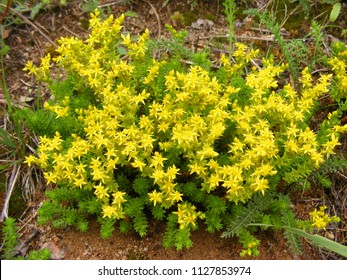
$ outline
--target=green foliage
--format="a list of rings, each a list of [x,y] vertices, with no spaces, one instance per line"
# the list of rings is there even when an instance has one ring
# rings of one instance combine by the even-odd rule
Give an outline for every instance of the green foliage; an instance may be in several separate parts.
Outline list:
[[[176,247],[177,250],[180,250],[184,248],[189,248],[192,246],[192,242],[189,237],[190,237],[190,230],[192,230],[188,227],[182,229],[177,227],[177,216],[172,214],[169,214],[167,220],[168,218],[168,222],[166,231],[163,238],[163,245],[165,248]]]
[[[289,228],[289,227],[285,230],[292,232],[292,233],[297,235],[308,239],[314,243],[317,246],[327,249],[340,255],[346,258],[347,258],[347,246],[345,246],[336,242],[316,234],[310,234],[303,230],[295,228]]]
[[[332,98],[338,102],[339,108],[338,112],[335,114],[340,115],[342,112],[347,110],[347,104],[346,100],[347,96],[347,90],[345,84],[346,79],[347,59],[347,45],[341,42],[336,42],[338,43],[333,44],[334,55],[327,61],[328,67],[332,70],[334,74],[332,86],[331,93]]]
[[[3,254],[4,259],[9,259],[7,260],[14,258],[16,251],[15,253],[15,248],[18,244],[18,228],[17,228],[15,219],[11,218],[9,218],[4,221],[3,229],[2,227],[3,239],[4,243],[3,248],[4,253]]]
[[[5,177],[11,178],[8,183],[9,190],[13,190],[15,186],[22,190],[23,197],[28,198],[29,190],[33,190],[38,183],[35,179],[29,180],[27,179],[36,172],[35,168],[27,168],[22,165],[28,150],[32,145],[31,140],[32,135],[29,131],[24,129],[22,121],[16,117],[17,108],[12,103],[10,95],[7,86],[4,60],[5,56],[10,50],[9,46],[5,44],[3,33],[4,29],[1,21],[0,26],[0,65],[1,69],[0,86],[0,92],[2,92],[6,102],[6,106],[3,106],[2,115],[2,120],[0,130],[0,156],[2,159],[2,163],[0,168],[0,172],[6,172]],[[3,181],[2,185],[5,185],[5,179]],[[6,16],[5,12],[2,16]]]
[[[93,11],[98,8],[99,4],[99,1],[97,0],[87,0],[82,7],[82,10],[85,12],[89,12]]]
[[[17,147],[16,144],[14,137],[12,134],[2,128],[0,128],[0,135],[1,139],[0,140],[0,144],[3,145],[12,150],[16,150]]]
[[[115,228],[115,220],[111,219],[102,219],[101,222],[101,226],[100,233],[101,237],[105,239],[111,237],[113,232]]]
[[[51,258],[51,251],[47,248],[45,248],[39,251],[34,250],[29,252],[29,254],[27,258],[27,260],[50,260]]]
[[[138,198],[133,198],[126,201],[128,202],[125,207],[124,210],[125,215],[131,218],[132,218],[133,226],[134,230],[142,237],[146,235],[148,226],[148,222],[145,214],[144,213],[144,209],[145,205],[144,203],[144,199]],[[146,194],[147,196],[147,191]]]
[[[251,9],[244,12],[247,14],[250,14],[259,17],[261,23],[265,25],[273,34],[276,42],[279,46],[289,66],[290,71],[293,77],[294,81],[298,81],[299,73],[298,62],[294,60],[296,55],[292,50],[291,52],[292,48],[291,44],[287,44],[281,33],[281,27],[276,20],[275,15],[271,13],[266,11],[261,13],[255,9]]]
[[[244,246],[241,255],[258,255],[259,241],[253,236],[258,223],[264,230],[271,225],[276,229],[284,229],[285,236],[293,249],[299,249],[298,239],[286,228],[301,227],[292,212],[289,199],[276,191],[279,182],[289,187],[296,183],[303,184],[334,152],[340,134],[347,130],[339,121],[345,109],[342,105],[327,118],[316,131],[310,127],[310,122],[319,105],[320,95],[329,93],[331,75],[323,74],[314,81],[308,67],[300,71],[296,61],[290,57],[289,48],[280,33],[279,26],[272,23],[272,29],[287,58],[292,75],[296,73],[298,80],[298,91],[285,81],[287,64],[277,65],[272,58],[264,58],[259,69],[249,67],[250,61],[258,55],[258,51],[249,49],[245,44],[235,43],[234,53],[220,56],[221,68],[211,71],[208,51],[195,54],[182,45],[187,35],[168,26],[173,38],[153,42],[148,39],[149,34],[147,30],[135,39],[120,32],[124,16],[114,20],[112,16],[102,21],[99,12],[95,11],[90,20],[91,34],[85,41],[74,38],[62,38],[55,58],[44,56],[39,67],[29,62],[25,69],[50,86],[55,98],[34,112],[20,111],[29,126],[42,136],[35,155],[28,155],[25,163],[42,167],[47,183],[56,187],[47,192],[47,200],[39,211],[39,223],[51,222],[57,227],[76,226],[83,231],[87,230],[90,217],[95,214],[101,224],[101,237],[110,237],[117,226],[121,232],[134,231],[142,237],[148,233],[150,215],[156,219],[168,221],[163,241],[164,247],[188,248],[193,245],[189,235],[203,222],[209,232],[224,230],[223,237],[236,236]],[[321,210],[314,213],[311,223],[307,222],[306,228],[323,227],[330,221]],[[53,66],[63,69],[66,76],[63,81],[54,81],[50,72]],[[344,91],[342,71],[339,71],[334,86]],[[265,23],[270,24],[271,16],[259,15]],[[194,61],[190,67],[183,59]],[[40,120],[46,111],[48,120]],[[119,53],[119,46],[125,49]]]
[[[250,224],[259,221],[270,207],[270,202],[272,202],[272,196],[268,195],[263,197],[259,195],[253,197],[253,199],[246,204],[239,204],[232,207],[232,211],[227,222],[226,230],[223,232],[222,237],[231,237],[238,236],[242,235],[244,229]]]
[[[260,243],[251,233],[254,229],[254,226],[261,226],[265,231],[270,225],[278,230],[286,226],[296,227],[296,219],[290,207],[291,203],[290,199],[286,196],[268,192],[264,197],[258,196],[254,196],[252,200],[245,205],[238,205],[233,207],[232,212],[226,227],[226,231],[223,232],[222,236],[223,238],[236,236],[243,245],[244,248],[240,256],[250,255],[248,256],[256,256],[259,254],[258,247]],[[300,252],[300,245],[296,236],[291,231],[284,230],[284,235],[291,249],[296,253]]]
[[[329,217],[323,212],[326,207],[322,207],[319,211],[315,210],[310,213],[311,221],[297,219],[292,211],[291,202],[288,196],[269,192],[265,195],[265,199],[259,199],[254,196],[251,202],[248,202],[247,205],[239,205],[237,210],[232,214],[237,217],[230,220],[226,230],[221,237],[237,236],[239,240],[243,245],[243,249],[239,255],[243,256],[247,255],[252,256],[256,256],[259,254],[258,247],[260,243],[252,234],[256,227],[260,227],[264,230],[271,228],[275,230],[282,230],[290,248],[294,253],[301,254],[301,241],[298,237],[303,237],[308,239],[316,245],[334,252],[342,256],[346,256],[347,247],[316,234],[309,233],[320,223],[323,223],[317,228],[324,228],[329,223],[333,221],[339,221],[338,217]]]
[[[33,20],[37,14],[48,5],[50,5],[52,2],[52,0],[40,0],[36,5],[32,7],[31,11],[31,15],[30,15]],[[59,2],[60,6],[66,6],[68,1],[66,0],[60,0]]]
[[[281,226],[284,230],[284,236],[287,241],[287,243],[293,252],[297,253],[301,253],[301,245],[296,235],[291,232],[292,231],[287,230],[288,227],[292,228],[296,228],[298,227],[298,223],[292,210],[291,209],[291,202],[288,197],[284,196],[280,196],[276,206],[277,210],[280,214],[280,221]]]
[[[45,224],[52,221],[54,227],[61,228],[74,225],[79,229],[84,232],[88,230],[88,215],[91,214],[99,213],[101,209],[101,202],[97,200],[91,193],[85,190],[75,189],[67,187],[62,187],[45,192],[48,199],[39,210],[38,224]]]
[[[313,172],[310,176],[310,180],[312,180],[315,184],[323,187],[324,188],[330,188],[332,185],[331,177],[336,175],[338,173],[343,173],[346,169],[347,171],[347,161],[343,155],[333,155],[327,159],[317,171]]]
[[[2,257],[7,260],[20,259],[24,258],[21,256],[17,256],[18,253],[16,248],[19,244],[18,240],[19,238],[18,228],[16,222],[14,218],[9,217],[5,220],[2,228],[3,244],[2,248],[3,254],[2,252]],[[34,250],[30,251],[26,259],[31,260],[47,260],[51,258],[51,253],[49,249],[44,249],[39,251]]]
[[[228,35],[229,45],[229,49],[230,53],[232,52],[233,48],[233,44],[235,41],[235,34],[234,27],[236,19],[235,15],[237,10],[236,9],[237,6],[234,0],[224,0],[223,3],[225,10],[226,18],[228,26],[229,31]]]
[[[329,20],[331,22],[335,22],[338,17],[340,14],[342,6],[342,4],[341,0],[322,0],[322,3],[326,3],[332,5],[333,5],[330,13]]]
[[[205,215],[205,223],[207,226],[206,230],[210,232],[213,232],[217,230],[221,230],[224,226],[223,215],[226,212],[227,208],[224,201],[220,198],[216,196],[211,195],[207,195],[205,200],[204,203],[206,208]]]

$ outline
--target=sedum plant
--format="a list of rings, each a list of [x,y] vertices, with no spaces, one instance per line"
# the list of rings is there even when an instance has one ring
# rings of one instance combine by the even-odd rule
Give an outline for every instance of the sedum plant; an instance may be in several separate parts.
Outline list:
[[[96,215],[101,224],[101,237],[109,237],[116,226],[124,233],[133,228],[141,237],[147,234],[149,216],[159,220],[167,220],[167,228],[163,243],[180,249],[191,246],[190,234],[203,220],[208,231],[227,229],[226,235],[236,235],[244,246],[243,255],[257,255],[259,242],[248,228],[249,224],[264,222],[265,218],[274,223],[280,223],[278,217],[291,216],[292,226],[296,217],[290,215],[289,202],[275,190],[278,185],[303,181],[333,154],[340,134],[346,131],[347,127],[339,125],[339,118],[343,110],[343,106],[330,114],[317,131],[310,129],[309,122],[318,104],[319,96],[328,93],[333,74],[322,75],[316,82],[306,68],[302,71],[302,91],[297,93],[283,78],[288,65],[275,65],[271,59],[263,59],[263,66],[259,69],[249,68],[249,63],[258,53],[239,43],[231,57],[222,56],[220,69],[214,72],[209,69],[206,56],[199,54],[191,55],[195,64],[189,67],[182,63],[179,56],[169,51],[167,57],[153,59],[152,53],[156,52],[155,44],[150,44],[148,29],[136,38],[121,32],[124,16],[115,19],[111,16],[102,22],[97,9],[90,17],[90,36],[85,40],[74,38],[60,38],[56,56],[45,55],[38,67],[29,61],[24,69],[50,85],[54,98],[35,112],[23,111],[27,124],[40,135],[40,142],[35,154],[27,155],[26,162],[30,165],[35,164],[42,168],[47,182],[56,186],[47,192],[47,200],[39,211],[39,223],[52,221],[55,226],[75,225],[82,231],[87,231],[89,215]],[[66,74],[62,81],[54,77],[53,64]],[[260,210],[256,213],[240,221],[241,214],[254,209]],[[170,47],[180,39],[173,37]],[[237,231],[233,226],[239,221]]]
[[[347,45],[341,42],[337,42],[333,44],[333,48],[334,56],[328,60],[328,64],[333,72],[335,77],[332,89],[331,94],[334,99],[338,101],[345,100],[347,97],[347,77],[346,73],[347,67]]]
[[[1,259],[10,260],[49,260],[51,257],[51,251],[46,248],[38,251],[34,250],[30,251],[27,256],[23,256],[19,255],[20,253],[21,244],[19,244],[19,230],[16,224],[16,220],[10,216],[4,221],[2,229],[2,236],[3,240],[1,248]]]

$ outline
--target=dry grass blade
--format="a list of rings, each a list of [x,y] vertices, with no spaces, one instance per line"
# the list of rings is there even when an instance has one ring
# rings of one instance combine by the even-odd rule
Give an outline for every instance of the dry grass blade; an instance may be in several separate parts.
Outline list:
[[[23,196],[26,201],[30,201],[33,196],[35,192],[38,188],[42,188],[44,184],[44,179],[42,175],[38,169],[34,166],[31,166],[27,168],[22,176],[22,190]]]
[[[8,216],[9,202],[13,191],[20,174],[21,166],[20,164],[13,164],[13,168],[11,174],[8,187],[6,194],[5,200],[0,219],[0,222],[3,222],[6,218],[7,220]]]
[[[150,6],[154,13],[156,17],[158,24],[158,31],[157,38],[159,39],[161,36],[161,27],[160,18],[158,13],[154,6],[149,2],[145,0],[141,0]]]

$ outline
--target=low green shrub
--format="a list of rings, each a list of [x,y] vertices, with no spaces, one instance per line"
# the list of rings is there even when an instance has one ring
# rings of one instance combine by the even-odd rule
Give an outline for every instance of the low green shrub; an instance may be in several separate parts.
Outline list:
[[[39,212],[39,223],[51,222],[58,227],[74,225],[83,231],[87,231],[89,215],[96,215],[102,225],[101,235],[108,238],[116,226],[124,233],[133,228],[140,236],[146,235],[150,217],[168,222],[163,244],[180,249],[191,246],[190,232],[204,222],[208,231],[226,230],[224,236],[237,236],[244,247],[241,255],[257,255],[259,242],[254,236],[254,223],[269,224],[280,230],[286,226],[309,230],[326,225],[336,218],[328,218],[317,225],[317,218],[307,221],[296,220],[291,208],[289,198],[278,191],[277,187],[304,181],[334,154],[334,148],[339,145],[339,137],[347,128],[340,125],[340,118],[347,105],[340,100],[339,105],[315,131],[310,126],[310,120],[319,106],[320,95],[329,93],[331,82],[336,83],[335,90],[346,90],[338,75],[324,74],[315,80],[306,68],[301,72],[299,93],[286,82],[287,64],[275,65],[273,60],[264,58],[260,69],[250,67],[250,62],[259,53],[238,42],[232,57],[221,56],[219,70],[211,71],[206,54],[190,54],[194,65],[188,67],[175,52],[187,53],[183,46],[178,47],[182,33],[172,32],[174,38],[156,47],[166,46],[166,53],[161,52],[161,59],[153,59],[153,54],[159,51],[149,39],[148,29],[135,39],[121,32],[124,16],[115,19],[111,16],[102,22],[96,10],[90,18],[91,33],[87,39],[61,38],[56,56],[45,55],[38,67],[29,62],[25,69],[50,86],[54,98],[44,105],[44,111],[27,112],[27,123],[39,133],[40,142],[35,155],[29,155],[26,159],[27,164],[42,167],[47,183],[57,186],[47,192],[47,200]],[[63,80],[54,77],[53,65],[59,67],[66,75]],[[297,244],[292,231],[286,231],[288,239]],[[46,112],[49,122],[35,116],[44,114]]]

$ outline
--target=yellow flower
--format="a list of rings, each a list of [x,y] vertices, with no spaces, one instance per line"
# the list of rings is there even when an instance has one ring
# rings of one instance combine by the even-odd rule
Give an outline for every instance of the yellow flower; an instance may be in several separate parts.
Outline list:
[[[38,68],[34,65],[32,61],[28,61],[23,69],[24,71],[28,71],[30,75],[31,74],[37,75],[38,72]]]
[[[235,137],[233,141],[233,144],[228,146],[230,146],[230,151],[234,153],[239,151],[242,152],[245,145],[246,144],[241,141],[236,137]]]
[[[48,69],[47,70],[51,67],[50,66],[51,57],[49,53],[41,59],[41,66],[40,64],[41,69],[46,69],[44,70]]]
[[[308,127],[304,130],[306,131],[301,131],[299,134],[299,141],[304,142],[315,142],[316,140],[316,136],[314,132]]]
[[[159,169],[155,169],[151,176],[151,178],[153,178],[155,183],[159,184],[162,183],[165,173],[164,172],[161,168],[157,168]]]
[[[157,192],[155,189],[153,192],[148,194],[149,196],[150,201],[154,203],[154,205],[155,207],[157,203],[161,203],[162,201],[163,196],[161,192]]]
[[[253,176],[261,176],[265,177],[266,176],[271,175],[271,176],[276,174],[277,172],[270,164],[266,163],[263,164],[256,168],[252,175]]]
[[[176,175],[180,174],[178,173],[179,169],[175,167],[177,166],[173,165],[171,166],[167,169],[166,175],[165,173],[166,176],[170,181],[175,179],[176,177]]]
[[[214,150],[211,146],[204,146],[202,150],[198,151],[197,154],[198,155],[200,160],[202,160],[206,158],[217,157],[218,155],[219,154],[215,151]]]
[[[113,218],[117,213],[117,209],[118,211],[117,207],[113,206],[105,205],[104,204],[102,208],[103,212],[103,218]]]
[[[152,157],[150,167],[156,167],[154,168],[160,167],[164,167],[164,161],[168,159],[163,157],[162,156],[159,152],[156,151]]]
[[[113,198],[113,200],[112,205],[116,205],[121,206],[119,205],[127,201],[124,197],[126,194],[125,192],[118,191],[112,194]]]
[[[123,41],[123,44],[126,46],[130,46],[132,42],[131,39],[130,34],[129,32],[126,36],[123,34],[121,34],[121,37]]]
[[[168,75],[165,76],[165,85],[169,91],[174,92],[178,87],[178,83],[175,75],[175,71],[173,70],[171,70]]]
[[[100,182],[99,185],[95,186],[94,185],[95,190],[94,193],[98,199],[102,200],[103,199],[109,197],[108,190],[108,188],[103,186]]]
[[[310,154],[311,159],[314,163],[316,167],[318,167],[325,161],[322,154],[321,154],[315,150]]]
[[[332,133],[331,136],[331,140],[323,144],[324,149],[323,152],[325,154],[328,156],[332,154],[335,154],[334,150],[336,146],[341,145],[339,142],[339,139],[337,138],[335,133]]]
[[[337,222],[341,220],[339,218],[335,216],[329,217],[329,215],[324,212],[327,208],[327,206],[321,206],[318,211],[316,208],[314,211],[310,212],[310,214],[312,222],[312,226],[316,227],[318,229],[325,229],[328,223],[333,222]]]
[[[44,172],[44,176],[47,182],[47,184],[53,183],[57,183],[58,177],[56,173],[54,172]]]
[[[220,179],[219,174],[211,174],[208,179],[208,181],[207,179],[210,189],[209,187],[209,191],[211,191],[215,189],[217,187],[218,187],[221,180],[221,177]]]
[[[299,132],[299,130],[293,122],[291,122],[289,126],[287,128],[286,134],[290,137],[296,137],[298,132]]]
[[[75,178],[74,176],[73,183],[75,187],[81,188],[88,183],[86,183],[86,178],[83,176],[76,176]]]
[[[220,62],[221,62],[223,66],[230,66],[231,64],[230,65],[230,60],[228,59],[224,53],[223,53],[220,58]]]
[[[157,76],[159,72],[160,67],[167,62],[165,61],[159,62],[155,60],[153,60],[153,64],[148,70],[148,76],[144,78],[144,84],[150,84]]]
[[[182,198],[183,194],[177,191],[172,191],[174,192],[170,192],[167,197],[166,200],[167,201],[171,204],[170,205],[174,204],[175,202],[182,201]]]
[[[312,86],[312,77],[310,73],[307,71],[309,70],[307,66],[302,72],[302,76],[301,81],[304,87],[308,88]]]
[[[100,168],[93,168],[92,172],[91,173],[92,177],[93,175],[93,180],[95,181],[99,181],[99,180],[103,183],[105,183],[109,178],[108,174],[106,174],[106,170],[104,168],[98,167]]]
[[[202,176],[206,174],[206,166],[205,168],[202,162],[193,162],[193,163],[188,165],[189,169],[190,167],[190,172],[191,174],[195,173],[200,176]]]
[[[56,132],[54,137],[50,141],[49,146],[50,150],[60,150],[62,146],[61,145],[63,141],[61,138],[61,136],[59,132]]]
[[[25,159],[24,163],[28,164],[29,168],[33,163],[36,163],[37,159],[34,155],[31,154],[31,155],[25,157]]]
[[[252,186],[255,192],[256,191],[260,191],[264,196],[265,190],[269,188],[268,184],[268,180],[263,178],[261,178],[258,176],[257,176],[251,185],[252,185]]]
[[[298,143],[293,139],[288,139],[290,140],[287,140],[284,144],[287,151],[291,152],[298,153],[299,149]]]
[[[244,157],[240,163],[239,164],[240,167],[245,169],[248,170],[254,165],[254,162],[248,157]]]
[[[195,212],[196,208],[195,206],[190,204],[190,203],[185,202],[183,203],[179,203],[177,206],[177,211],[173,212],[174,215],[175,213],[178,217],[178,223],[180,224],[180,228],[183,229],[187,227],[191,224],[192,226],[196,226],[196,219],[199,218],[204,219],[205,217],[203,213],[199,211],[200,212]]]
[[[150,134],[145,133],[144,135],[143,133],[141,140],[140,139],[141,146],[145,151],[150,150],[154,149],[153,148],[153,142],[155,141]]]
[[[39,157],[37,161],[37,164],[42,168],[47,168],[48,164],[49,157],[47,152],[43,151],[40,150],[38,155]]]

